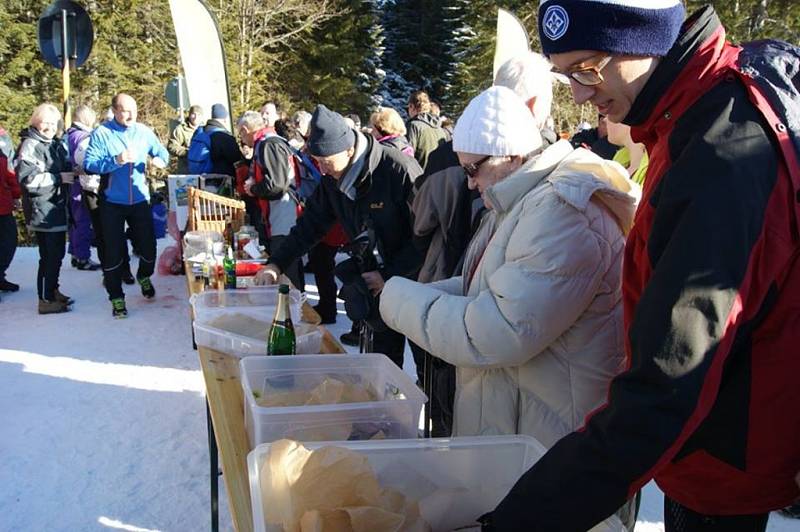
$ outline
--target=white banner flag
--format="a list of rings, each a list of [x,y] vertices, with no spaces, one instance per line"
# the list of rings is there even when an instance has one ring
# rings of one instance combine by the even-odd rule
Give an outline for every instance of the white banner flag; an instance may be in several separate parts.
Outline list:
[[[171,12],[189,95],[189,104],[203,106],[205,119],[210,118],[212,104],[221,103],[225,105],[230,116],[231,111],[224,51],[221,34],[215,17],[203,0],[169,0]]]
[[[504,9],[498,9],[496,39],[496,45],[493,68],[493,80],[496,75],[498,70],[505,62],[514,57],[524,57],[529,51],[529,36],[524,26],[514,14]]]

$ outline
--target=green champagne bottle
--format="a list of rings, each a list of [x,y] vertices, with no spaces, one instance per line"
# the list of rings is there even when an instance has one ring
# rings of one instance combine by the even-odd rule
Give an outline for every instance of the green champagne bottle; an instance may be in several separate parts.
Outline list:
[[[279,288],[279,292],[276,312],[268,335],[267,344],[267,355],[295,355],[296,343],[295,333],[290,313],[289,285],[281,284]]]
[[[233,255],[232,247],[228,245],[227,254],[223,259],[224,281],[224,285],[225,289],[236,289],[236,261]]]

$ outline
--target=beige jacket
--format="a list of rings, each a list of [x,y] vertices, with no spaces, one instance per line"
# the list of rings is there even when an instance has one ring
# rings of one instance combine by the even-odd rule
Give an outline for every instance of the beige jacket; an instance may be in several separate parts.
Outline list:
[[[454,435],[529,434],[549,447],[563,436],[581,426],[586,415],[605,401],[609,380],[623,369],[623,321],[621,297],[621,276],[624,236],[631,226],[639,192],[622,167],[583,149],[573,150],[567,141],[560,141],[485,192],[492,205],[467,252],[479,259],[470,283],[459,277],[425,285],[402,278],[390,278],[381,295],[380,311],[386,323],[428,351],[457,367]],[[473,248],[489,242],[482,254]]]

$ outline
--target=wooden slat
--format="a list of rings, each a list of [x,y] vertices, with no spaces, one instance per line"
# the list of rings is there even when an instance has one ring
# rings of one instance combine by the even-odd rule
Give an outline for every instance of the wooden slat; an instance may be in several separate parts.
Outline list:
[[[230,507],[230,511],[235,529],[240,532],[249,532],[253,530],[252,513],[246,458],[249,451],[249,444],[244,424],[243,409],[243,397],[239,374],[239,358],[198,346],[198,352],[205,380],[207,397],[212,419]]]

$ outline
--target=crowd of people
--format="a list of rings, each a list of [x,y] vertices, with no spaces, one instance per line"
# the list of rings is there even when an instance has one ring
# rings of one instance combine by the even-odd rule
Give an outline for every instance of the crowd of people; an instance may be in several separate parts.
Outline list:
[[[40,252],[37,286],[40,314],[67,311],[73,299],[59,291],[59,274],[68,228],[73,267],[94,271],[88,246],[95,241],[114,317],[127,315],[122,284],[138,282],[143,298],[155,297],[152,275],[157,255],[145,166],[166,167],[172,154],[180,171],[229,175],[270,258],[255,280],[260,284],[276,283],[282,274],[303,291],[305,267],[314,274],[321,298],[316,308],[324,324],[335,322],[338,295],[354,327],[341,340],[386,355],[401,368],[407,339],[422,382],[431,389],[433,436],[529,434],[550,449],[483,521],[484,530],[585,530],[614,512],[632,530],[640,487],[654,477],[664,492],[667,531],[765,531],[769,511],[791,506],[799,498],[800,422],[796,416],[800,294],[800,167],[790,139],[800,136],[786,116],[796,112],[800,94],[782,85],[775,66],[797,58],[780,49],[737,48],[726,42],[724,29],[711,6],[686,19],[682,2],[542,0],[538,20],[543,51],[511,59],[498,70],[492,86],[474,97],[453,126],[424,90],[409,94],[405,110],[378,108],[366,123],[322,105],[286,117],[273,102],[242,114],[229,130],[227,107],[215,103],[205,124],[202,108],[193,105],[164,148],[152,130],[137,122],[136,100],[125,93],[113,97],[110,118],[95,128],[94,111],[81,105],[63,143],[56,137],[60,113],[49,103],[36,108],[15,155],[7,135],[0,136],[0,291],[19,289],[4,278],[12,253],[13,204],[20,197]],[[555,79],[569,83],[576,102],[596,105],[599,123],[566,139],[554,133],[550,116]],[[129,270],[128,238],[140,259],[135,278]],[[791,95],[781,107],[768,99],[775,87]]]

